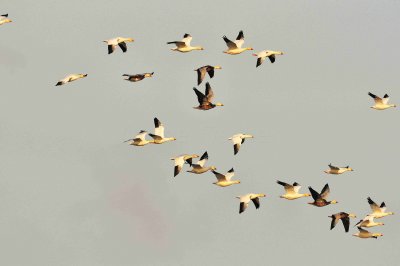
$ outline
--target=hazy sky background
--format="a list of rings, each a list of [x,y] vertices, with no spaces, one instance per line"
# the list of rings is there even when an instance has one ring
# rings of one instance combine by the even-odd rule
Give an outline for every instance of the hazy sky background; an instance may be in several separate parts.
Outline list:
[[[0,68],[1,78],[0,117],[0,209],[2,265],[246,265],[253,263],[259,265],[334,265],[344,261],[345,265],[398,265],[400,258],[397,244],[400,239],[399,214],[381,219],[385,226],[370,229],[385,235],[378,239],[360,239],[350,235],[359,231],[352,226],[371,210],[366,199],[369,195],[378,203],[385,200],[389,211],[400,212],[398,171],[400,126],[398,108],[378,112],[369,108],[373,103],[368,91],[381,96],[388,92],[392,102],[400,105],[399,79],[400,43],[400,1],[161,1],[13,1],[2,0],[0,13],[8,13],[13,22],[0,27]],[[224,188],[213,185],[214,174],[195,175],[183,172],[173,179],[173,162],[169,158],[182,153],[202,153],[208,150],[210,163],[223,173],[233,167],[242,184]],[[207,64],[223,66],[210,82],[215,94],[215,100],[224,103],[224,107],[205,112],[192,109],[198,101],[192,89],[197,83],[194,69]],[[309,184],[319,192],[326,182],[331,186],[331,199],[337,199],[340,204],[319,208],[306,204],[311,198],[288,201],[279,198],[284,189],[274,182],[278,180],[301,183],[304,194]],[[221,37],[235,38],[240,30],[244,30],[245,45],[254,47],[256,52],[266,49],[285,51],[272,65],[267,61],[256,70],[252,50],[236,56],[222,54],[227,47]],[[177,137],[177,142],[135,148],[122,142],[144,129],[153,131],[153,117],[158,117],[164,123],[166,136]],[[205,50],[183,54],[171,51],[167,41],[180,40],[185,32],[193,36],[192,44],[204,46]],[[239,201],[234,197],[251,192],[268,194],[257,211],[252,204],[244,214],[238,215]],[[359,217],[351,221],[351,231],[346,234],[341,223],[331,232],[329,215],[341,211],[356,213]],[[135,38],[124,55],[119,49],[109,56],[103,40],[118,36]],[[235,157],[228,137],[239,132],[254,134],[255,138],[247,141]],[[323,174],[329,163],[342,166],[349,165],[356,171],[337,176]],[[59,87],[54,86],[58,80],[71,73],[89,73],[87,78]],[[120,75],[153,72],[155,76],[137,83],[125,82]]]

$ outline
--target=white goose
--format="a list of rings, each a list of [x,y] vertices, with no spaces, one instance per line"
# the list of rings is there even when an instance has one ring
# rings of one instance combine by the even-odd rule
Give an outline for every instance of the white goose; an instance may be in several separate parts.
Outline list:
[[[273,62],[274,64],[276,57],[276,55],[283,55],[283,52],[280,51],[264,50],[258,53],[252,54],[252,55],[257,57],[257,62],[256,67],[260,66],[265,60],[268,57],[272,64]]]
[[[370,227],[381,226],[385,224],[380,222],[375,222],[374,220],[374,216],[368,215],[364,218],[364,219],[359,221],[355,226],[360,227],[366,227],[368,228]]]
[[[224,175],[219,173],[213,170],[212,171],[216,177],[218,181],[213,183],[213,184],[223,187],[229,186],[234,184],[238,184],[241,182],[238,180],[231,180],[231,179],[234,175],[234,169],[232,168]]]
[[[174,160],[174,177],[178,175],[182,169],[185,162],[189,164],[191,167],[192,163],[192,159],[194,158],[198,158],[199,156],[195,154],[184,154],[170,159],[173,160]]]
[[[0,15],[0,25],[1,25],[12,22],[12,20],[10,19],[8,19],[8,14],[2,14],[4,15]]]
[[[130,142],[129,145],[139,146],[143,146],[148,144],[150,143],[154,143],[154,140],[146,140],[145,137],[148,133],[147,131],[143,130],[141,130],[134,138],[124,141],[126,142]]]
[[[243,144],[244,143],[246,138],[254,138],[254,136],[249,134],[245,134],[239,133],[234,135],[228,139],[232,141],[234,145],[234,155],[236,155],[239,151],[241,144]]]
[[[197,174],[201,174],[206,172],[210,170],[216,170],[216,167],[214,166],[206,167],[204,166],[208,159],[208,155],[207,150],[200,158],[200,160],[195,164],[192,163],[192,169],[186,172],[188,172]]]
[[[118,37],[115,38],[102,41],[105,42],[106,42],[108,46],[108,54],[110,54],[114,52],[117,45],[120,47],[124,54],[127,50],[127,42],[134,42],[134,39],[130,38]]]
[[[396,105],[394,104],[388,104],[389,99],[389,95],[387,94],[385,94],[383,98],[381,98],[369,92],[368,95],[372,97],[374,100],[376,105],[369,107],[378,110],[383,110],[387,109],[391,107],[396,107]]]
[[[239,54],[247,50],[252,50],[254,49],[250,47],[242,48],[242,46],[244,42],[244,35],[242,30],[241,30],[238,35],[235,41],[233,41],[229,40],[226,36],[223,36],[224,41],[225,41],[228,48],[224,53],[228,54],[235,55]]]
[[[328,174],[332,174],[337,175],[342,174],[348,171],[354,171],[353,169],[348,166],[344,167],[337,167],[330,164],[329,165],[328,164],[329,168],[330,169],[323,171]]]
[[[296,182],[293,183],[293,185],[277,180],[277,183],[283,186],[285,190],[286,193],[285,194],[280,196],[280,198],[284,198],[290,200],[294,200],[303,197],[308,197],[312,195],[308,193],[300,194],[299,191],[301,188],[300,184],[299,184]]]
[[[238,198],[240,201],[239,214],[245,211],[246,208],[248,207],[250,200],[253,202],[257,210],[260,206],[260,203],[259,198],[262,197],[266,197],[266,195],[264,194],[260,194],[250,193],[245,195],[235,197]]]
[[[176,51],[183,52],[181,53],[189,52],[195,50],[204,50],[204,48],[200,46],[192,46],[190,45],[192,38],[192,36],[191,35],[186,33],[181,41],[177,41],[167,42],[167,44],[175,44],[176,46],[176,48],[172,48],[171,50]]]
[[[58,81],[56,85],[54,86],[58,86],[66,84],[66,83],[74,81],[82,78],[87,77],[87,74],[71,74],[62,79]]]
[[[154,118],[155,129],[154,134],[149,133],[150,136],[154,139],[154,143],[157,144],[161,144],[170,141],[174,141],[177,139],[173,137],[164,138],[164,127],[162,123],[156,118]]]
[[[360,238],[373,238],[377,239],[379,237],[384,235],[381,233],[372,233],[368,231],[361,228],[362,227],[357,227],[359,231],[360,232],[352,235]]]
[[[383,201],[379,207],[369,196],[367,199],[370,206],[373,212],[374,213],[372,213],[368,215],[372,216],[377,219],[390,215],[394,215],[394,212],[385,212],[386,210],[386,206],[384,202]]]

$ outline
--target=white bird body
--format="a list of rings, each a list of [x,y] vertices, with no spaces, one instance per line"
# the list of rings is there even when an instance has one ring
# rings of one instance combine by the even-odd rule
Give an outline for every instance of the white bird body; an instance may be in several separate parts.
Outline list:
[[[182,169],[185,162],[189,164],[190,165],[192,165],[192,159],[195,158],[199,157],[198,155],[194,154],[184,154],[170,159],[173,160],[174,160],[174,176],[178,175]]]
[[[69,82],[70,82],[83,78],[87,76],[87,74],[71,74],[62,79],[58,81],[59,82],[55,85],[58,86],[63,85]]]
[[[373,212],[370,214],[368,215],[371,216],[377,219],[385,217],[390,215],[394,215],[394,213],[392,212],[386,212],[386,206],[384,202],[383,201],[379,207],[369,196],[367,199],[370,206]]]
[[[297,183],[296,182],[291,185],[289,184],[278,180],[277,183],[283,186],[284,186],[285,191],[286,193],[280,196],[280,198],[284,198],[290,200],[294,200],[303,197],[308,197],[312,195],[308,193],[300,194],[299,191],[301,188],[301,186]]]
[[[254,138],[254,136],[249,134],[245,134],[239,133],[234,135],[228,139],[232,141],[234,145],[234,155],[236,155],[238,153],[241,146],[241,144],[243,144],[246,138]]]
[[[260,66],[265,60],[268,57],[272,64],[273,62],[274,64],[276,57],[276,55],[283,55],[283,52],[281,51],[264,50],[258,53],[252,55],[257,57],[257,62],[256,67]]]
[[[234,175],[234,169],[232,168],[224,175],[217,172],[213,170],[212,172],[213,172],[216,177],[218,181],[213,183],[213,184],[223,187],[229,186],[234,184],[238,184],[241,182],[238,180],[231,180],[231,179]]]
[[[368,95],[372,97],[374,99],[375,105],[370,107],[373,109],[378,110],[384,110],[392,107],[396,107],[396,105],[394,104],[388,104],[389,98],[388,94],[385,94],[383,98],[381,98],[369,92]]]
[[[354,234],[352,235],[360,238],[373,238],[377,239],[379,237],[384,235],[380,233],[372,233],[366,230],[361,228],[362,227],[356,227],[359,229],[359,233]]]
[[[235,197],[238,198],[240,201],[239,214],[245,211],[246,208],[248,207],[250,200],[253,202],[257,210],[260,206],[260,202],[258,198],[267,196],[264,194],[260,194],[250,193],[248,194]]]
[[[124,142],[128,142],[129,140],[129,145],[140,146],[144,146],[151,143],[155,143],[154,142],[153,140],[146,140],[145,137],[148,133],[147,131],[141,130],[138,135],[137,135],[132,139],[130,139]]]
[[[1,25],[12,22],[12,20],[10,19],[8,19],[8,14],[3,14],[5,15],[0,15],[0,25]]]
[[[348,171],[354,171],[353,169],[348,166],[344,167],[337,167],[330,164],[329,165],[328,164],[329,168],[329,169],[324,171],[325,173],[330,174],[339,175],[337,174],[342,174]]]
[[[229,40],[226,36],[223,36],[223,38],[225,42],[228,47],[228,49],[224,51],[224,53],[232,55],[236,55],[241,53],[247,50],[252,50],[254,49],[250,47],[242,48],[242,46],[244,42],[244,36],[243,31],[240,31],[235,41],[233,41]]]
[[[201,174],[211,170],[216,170],[216,167],[214,166],[206,167],[204,166],[208,159],[208,155],[207,150],[200,158],[200,159],[197,163],[193,163],[192,165],[192,169],[186,172],[188,172],[197,174]]]
[[[162,144],[169,141],[173,141],[177,139],[173,137],[164,137],[164,127],[162,123],[156,118],[154,118],[154,122],[155,126],[154,134],[149,134],[154,140],[154,144]]]
[[[191,46],[192,35],[186,33],[181,41],[177,41],[167,42],[167,44],[175,44],[176,46],[176,47],[171,49],[171,50],[180,52],[184,53],[189,52],[195,50],[204,50],[204,48],[200,46]]]
[[[129,42],[134,42],[134,39],[130,38],[121,37],[117,37],[115,38],[102,41],[108,44],[108,54],[110,54],[114,52],[117,45],[119,46],[124,53],[127,51],[127,47],[126,43]]]
[[[366,228],[372,227],[384,225],[384,223],[379,222],[375,222],[374,220],[374,216],[368,215],[364,218],[365,219],[359,221],[355,226],[360,227],[368,227]]]

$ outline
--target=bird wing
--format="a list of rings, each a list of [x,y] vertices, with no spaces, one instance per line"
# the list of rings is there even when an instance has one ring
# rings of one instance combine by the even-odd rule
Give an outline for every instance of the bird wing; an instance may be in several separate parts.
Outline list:
[[[206,84],[205,96],[206,95],[208,101],[211,102],[212,102],[213,98],[214,98],[214,94],[212,89],[208,81]]]
[[[328,165],[331,170],[339,170],[340,168],[332,165],[330,164]]]
[[[238,48],[241,48],[244,42],[244,35],[242,30],[241,30],[238,35],[235,41],[234,42]]]
[[[197,72],[198,80],[197,78],[198,84],[199,85],[200,85],[204,79],[207,71],[205,67],[202,67],[196,70]]]
[[[386,210],[386,206],[384,202],[382,202],[380,206],[380,208],[381,212],[385,212]]]
[[[345,229],[345,232],[348,232],[349,230],[350,223],[350,219],[347,215],[346,217],[342,217],[341,220]]]
[[[108,45],[108,54],[109,54],[113,53],[115,49],[115,45]]]
[[[287,194],[288,193],[294,193],[294,187],[291,185],[287,183],[277,180],[277,183],[283,186]]]
[[[338,222],[338,219],[336,215],[332,215],[331,218],[332,218],[330,230],[331,230],[335,227]]]
[[[201,92],[195,88],[192,89],[196,92],[194,93],[196,93],[199,104],[202,105],[206,103],[208,103],[207,97]]]
[[[251,199],[254,204],[257,210],[260,206],[260,202],[258,197],[254,198]]]
[[[174,41],[172,42],[167,42],[167,44],[174,44],[179,48],[184,48],[186,47],[186,43],[182,41]]]
[[[256,67],[260,66],[264,61],[265,61],[266,57],[258,57],[257,60]]]
[[[376,104],[382,104],[383,102],[382,98],[379,97],[369,92],[368,95],[372,97],[374,100]]]
[[[149,133],[149,136],[153,138],[155,140],[161,140],[164,138],[160,136],[155,134]]]
[[[377,204],[369,197],[367,199],[369,204],[371,208],[374,213],[380,213],[381,211],[381,210]]]
[[[236,49],[238,48],[236,43],[235,43],[230,40],[225,36],[223,36],[223,38],[226,43],[226,44],[230,50],[232,49]]]
[[[162,138],[164,138],[164,127],[160,121],[156,118],[154,118],[155,131],[154,131],[155,133],[153,134],[160,136]]]
[[[196,163],[200,166],[203,167],[207,161],[208,159],[208,155],[207,150],[200,158],[200,160]]]
[[[299,191],[301,188],[300,184],[299,184],[296,182],[294,182],[292,186],[293,186],[293,189],[295,193],[299,193]]]
[[[192,36],[188,34],[185,34],[183,40],[182,38],[182,42],[184,42],[186,46],[190,46],[191,40],[192,40]]]
[[[127,46],[125,42],[119,42],[118,45],[124,53],[127,51]]]
[[[330,192],[330,189],[328,184],[326,184],[323,188],[321,192],[321,194],[320,194],[322,199],[326,199]]]
[[[214,74],[214,67],[209,66],[209,67],[206,68],[206,70],[210,78],[213,78]]]
[[[232,180],[231,179],[235,174],[234,170],[232,167],[225,175],[226,180],[228,181]]]
[[[245,210],[248,206],[248,203],[244,202],[240,202],[239,214],[245,211]]]
[[[387,94],[385,94],[382,100],[383,105],[384,104],[387,104],[389,100],[389,95]]]
[[[212,172],[213,172],[219,182],[222,181],[227,181],[227,180],[225,176],[225,175],[222,174],[213,170]]]
[[[135,139],[145,140],[145,137],[147,133],[146,131],[140,131],[139,134],[138,133],[135,137]]]
[[[273,54],[269,56],[268,57],[272,64],[273,62],[274,64],[276,57],[275,59],[275,55]]]
[[[314,200],[317,200],[321,198],[320,194],[313,189],[311,188],[313,187],[308,186],[310,187],[308,187],[311,194]]]

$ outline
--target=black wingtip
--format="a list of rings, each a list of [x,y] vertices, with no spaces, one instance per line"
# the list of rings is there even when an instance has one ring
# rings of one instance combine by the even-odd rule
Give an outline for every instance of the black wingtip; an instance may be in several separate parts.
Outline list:
[[[230,173],[234,172],[234,168],[232,168],[227,172]]]
[[[55,86],[59,86],[63,84],[62,82],[58,82]]]

